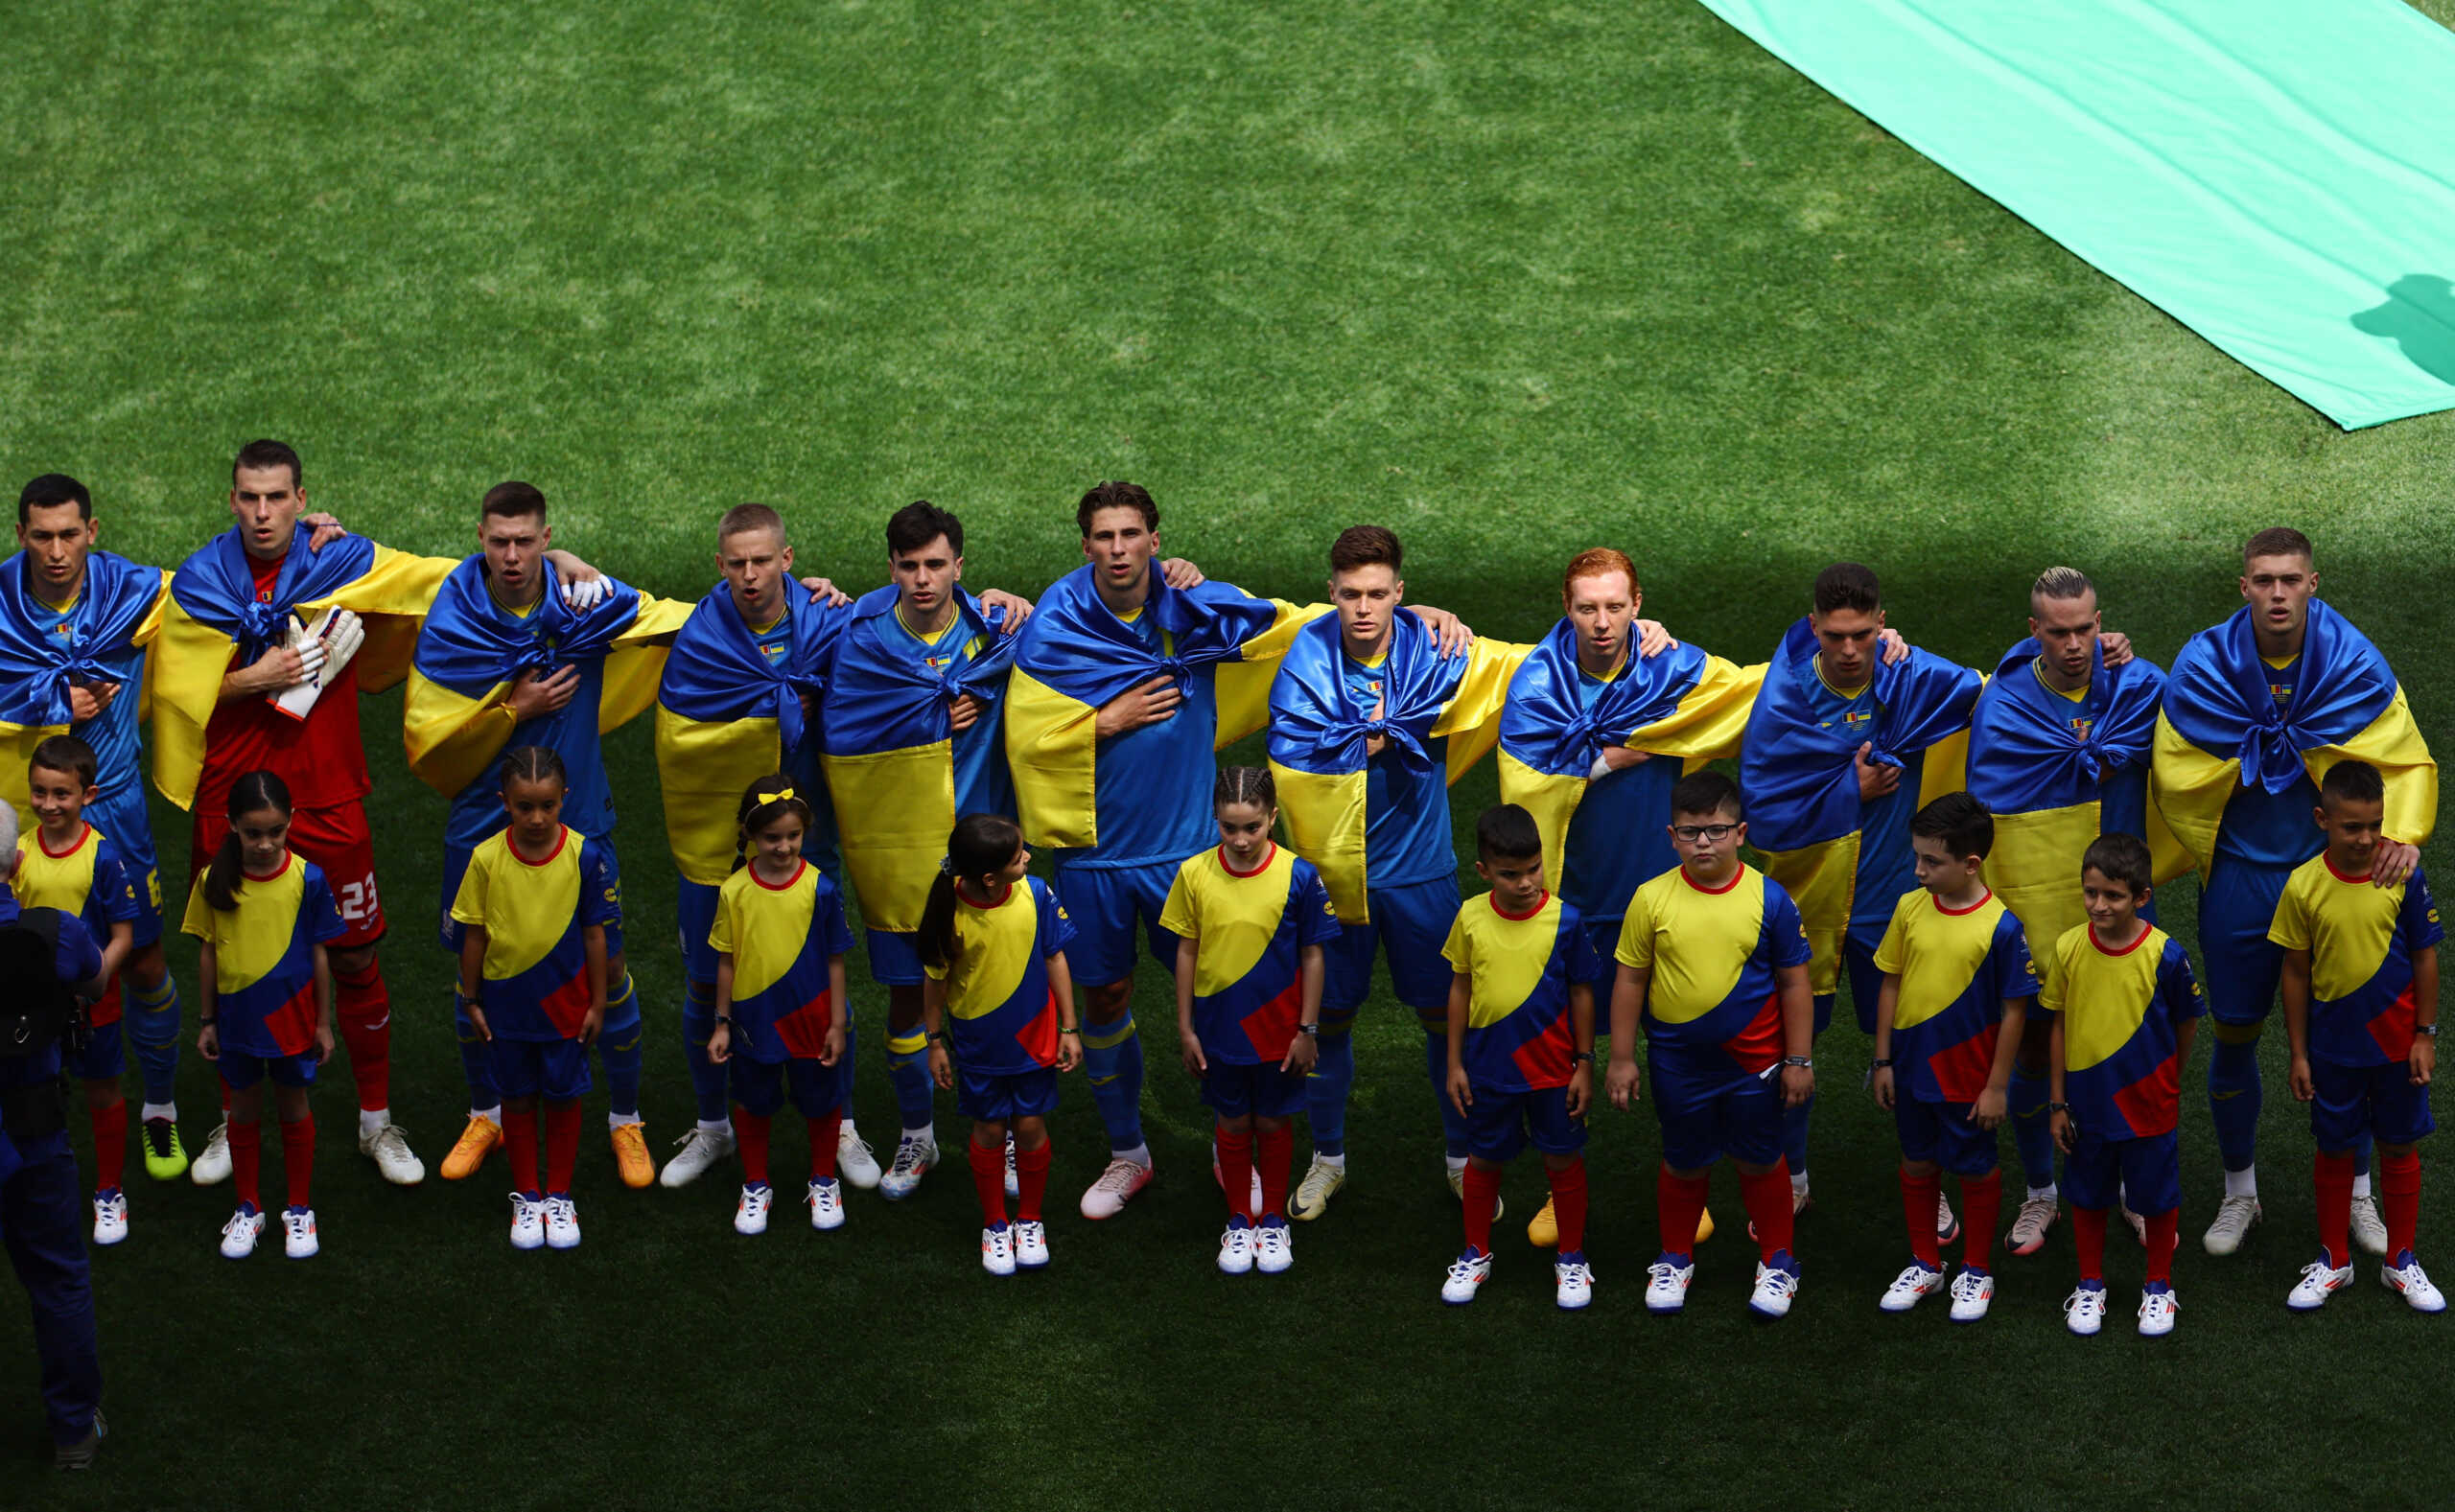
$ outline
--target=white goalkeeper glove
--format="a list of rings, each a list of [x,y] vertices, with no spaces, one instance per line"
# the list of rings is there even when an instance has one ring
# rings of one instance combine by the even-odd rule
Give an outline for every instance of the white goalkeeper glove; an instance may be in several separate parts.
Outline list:
[[[337,680],[364,643],[365,634],[361,617],[346,609],[328,608],[310,624],[292,627],[290,638],[291,647],[301,656],[302,680],[273,696],[272,702],[286,713],[302,721],[316,705],[323,689]]]

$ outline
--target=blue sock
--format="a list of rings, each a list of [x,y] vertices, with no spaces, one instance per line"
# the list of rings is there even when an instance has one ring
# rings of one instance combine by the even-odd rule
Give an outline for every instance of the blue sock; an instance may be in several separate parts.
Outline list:
[[[694,1095],[697,1118],[701,1124],[723,1124],[728,1121],[727,1069],[709,1060],[706,1047],[713,1029],[714,984],[692,982],[688,984],[683,1019],[686,1058]]]
[[[1469,1154],[1469,1134],[1466,1117],[1457,1109],[1447,1094],[1447,1039],[1445,1023],[1439,1034],[1431,1033],[1428,1026],[1425,1037],[1428,1074],[1439,1114],[1447,1156],[1453,1159],[1463,1159]]]
[[[1783,1116],[1783,1149],[1789,1175],[1794,1179],[1804,1176],[1808,1171],[1808,1139],[1814,1098],[1812,1093],[1810,1098],[1799,1105],[1784,1107]]]
[[[454,996],[455,1025],[472,1112],[497,1108],[500,1117],[501,1094],[495,1077],[490,1045],[480,1038],[461,1005],[456,989]]]
[[[2256,1131],[2261,1108],[2262,1091],[2256,1039],[2235,1044],[2219,1036],[2215,1042],[2210,1062],[2209,1081],[2212,1117],[2224,1169],[2240,1172],[2254,1166]]]
[[[2046,1070],[2031,1071],[2016,1062],[2010,1086],[2009,1102],[2014,1124],[2016,1146],[2026,1184],[2031,1190],[2040,1190],[2055,1185],[2054,1150],[2049,1110],[2050,1080]]]
[[[1317,1062],[1307,1079],[1307,1111],[1315,1151],[1321,1155],[1343,1157],[1344,1122],[1355,1073],[1354,1050],[1350,1028],[1332,1033],[1325,1029],[1319,1038]]]
[[[887,1062],[902,1129],[927,1128],[933,1126],[933,1090],[926,1064],[926,1040],[924,1027],[918,1024],[900,1035],[891,1030],[887,1041]]]
[[[606,1079],[610,1112],[627,1122],[638,1117],[645,1024],[638,1011],[635,982],[627,971],[611,995],[606,1013],[607,1022],[627,1022],[627,1027],[620,1033],[601,1035],[597,1045]]]
[[[1085,1066],[1112,1151],[1135,1151],[1145,1143],[1138,1109],[1143,1079],[1143,1055],[1131,1011],[1114,1020],[1082,1025]]]
[[[175,980],[166,974],[160,986],[150,992],[140,991],[123,979],[125,1013],[140,1063],[145,1099],[148,1104],[167,1105],[175,1102],[175,1070],[178,1062],[180,1023],[179,1001]]]

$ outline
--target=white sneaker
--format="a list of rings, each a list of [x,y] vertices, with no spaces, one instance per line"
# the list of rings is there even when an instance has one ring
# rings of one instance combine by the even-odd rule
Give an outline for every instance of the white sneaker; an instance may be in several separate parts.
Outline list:
[[[2444,1311],[2446,1304],[2443,1294],[2429,1279],[2410,1249],[2406,1249],[2395,1258],[2398,1262],[2381,1266],[2381,1281],[2391,1290],[2398,1292],[2415,1311],[2433,1314]]]
[[[768,1226],[768,1218],[773,1199],[773,1189],[766,1182],[754,1185],[745,1184],[741,1189],[734,1222],[736,1232],[747,1236],[763,1234]]]
[[[199,1186],[212,1186],[226,1180],[231,1176],[232,1165],[227,1137],[228,1125],[226,1119],[215,1127],[204,1148],[191,1163],[190,1174],[192,1180]]]
[[[842,1227],[846,1218],[841,1180],[814,1180],[808,1183],[806,1201],[811,1210],[811,1226],[816,1230],[830,1230]]]
[[[2350,1215],[2350,1236],[2354,1244],[2364,1252],[2384,1258],[2388,1252],[2389,1237],[2374,1198],[2372,1194],[2357,1194],[2351,1198]]]
[[[1555,1262],[1555,1305],[1562,1310],[1581,1310],[1590,1304],[1593,1291],[1593,1274],[1589,1265],[1581,1259]]]
[[[128,1201],[123,1192],[115,1191],[106,1196],[98,1194],[92,1200],[94,1217],[91,1242],[98,1246],[108,1246],[124,1242],[129,1234]]]
[[[311,1208],[288,1207],[282,1216],[286,1257],[294,1260],[313,1258],[319,1252],[319,1246],[315,1213]]]
[[[1880,1299],[1880,1309],[1889,1313],[1906,1313],[1928,1296],[1946,1290],[1947,1278],[1942,1270],[1929,1268],[1921,1263],[1914,1262],[1901,1271]]]
[[[1751,1312],[1767,1318],[1781,1318],[1789,1311],[1802,1279],[1795,1259],[1785,1251],[1777,1256],[1777,1264],[1759,1263],[1748,1306]]]
[[[1050,1262],[1050,1253],[1043,1221],[1017,1221],[1012,1229],[1014,1263],[1017,1268],[1034,1270],[1046,1268]]]
[[[1950,1291],[1951,1298],[1950,1320],[1956,1323],[1968,1323],[1981,1320],[1989,1310],[1995,1291],[1995,1281],[1991,1275],[1974,1272],[1965,1268],[1952,1279]]]
[[[2136,1242],[2144,1247],[2147,1242],[2145,1217],[2126,1206],[2118,1206],[2117,1212],[2120,1219],[2131,1233]]]
[[[415,1185],[422,1182],[425,1173],[424,1164],[412,1153],[401,1128],[388,1122],[372,1131],[362,1129],[359,1137],[359,1151],[372,1159],[385,1180],[396,1185]]]
[[[1019,1198],[1019,1181],[1017,1146],[1013,1135],[1009,1132],[1004,1149],[1004,1195],[1010,1201]]]
[[[1649,1313],[1664,1314],[1683,1312],[1685,1299],[1695,1272],[1693,1261],[1683,1266],[1675,1263],[1665,1253],[1648,1268],[1648,1284],[1645,1294],[1645,1306]]]
[[[720,1133],[694,1127],[675,1141],[676,1152],[669,1157],[659,1176],[659,1183],[667,1188],[680,1188],[692,1182],[716,1163],[735,1154],[736,1147],[736,1138],[729,1128]]]
[[[1241,1216],[1233,1216],[1228,1221],[1221,1238],[1216,1264],[1222,1274],[1238,1275],[1249,1273],[1253,1268],[1253,1235],[1248,1221]]]
[[[997,1276],[1010,1276],[1016,1273],[1017,1267],[1012,1234],[1008,1226],[1002,1223],[992,1227],[983,1227],[981,1241],[981,1264],[986,1272]]]
[[[1108,1219],[1122,1211],[1127,1202],[1153,1180],[1153,1167],[1119,1158],[1112,1158],[1101,1175],[1085,1193],[1080,1203],[1080,1211],[1085,1218],[1096,1221]]]
[[[859,1136],[851,1123],[847,1122],[840,1127],[838,1140],[838,1170],[841,1179],[855,1188],[866,1190],[877,1188],[881,1180],[881,1172],[871,1146]]]
[[[2178,1301],[2170,1288],[2160,1290],[2144,1290],[2139,1313],[2139,1334],[2144,1338],[2165,1337],[2173,1331],[2179,1309]]]
[[[512,1245],[516,1250],[527,1251],[541,1248],[545,1242],[545,1221],[546,1204],[542,1198],[532,1199],[519,1193],[512,1193],[510,1197],[512,1215],[509,1237]]]
[[[2321,1309],[2335,1291],[2350,1284],[2353,1274],[2350,1263],[2339,1268],[2332,1265],[2324,1247],[2319,1258],[2303,1268],[2300,1279],[2288,1294],[2286,1306],[2296,1312],[2313,1312]]]
[[[1321,1217],[1331,1198],[1344,1186],[1346,1178],[1344,1163],[1334,1164],[1326,1162],[1317,1154],[1290,1199],[1288,1217],[1299,1221],[1309,1221]]]
[[[1463,1198],[1463,1167],[1446,1169],[1446,1179],[1453,1196],[1462,1202]],[[1505,1200],[1496,1195],[1493,1218],[1496,1223],[1506,1213]]]
[[[919,1138],[907,1136],[900,1140],[891,1165],[877,1183],[881,1196],[890,1199],[900,1199],[910,1195],[939,1158],[939,1150],[933,1138]]]
[[[2067,1327],[2070,1333],[2083,1337],[2093,1337],[2100,1332],[2106,1309],[2106,1292],[2101,1283],[2083,1282],[2064,1302]]]
[[[226,1259],[241,1260],[252,1255],[267,1225],[267,1217],[252,1204],[245,1204],[236,1211],[222,1231],[221,1254]]]
[[[2238,1249],[2250,1229],[2261,1221],[2262,1213],[2257,1198],[2249,1196],[2227,1195],[2223,1198],[2214,1219],[2202,1238],[2206,1253],[2218,1256],[2233,1254]]]
[[[580,1244],[581,1232],[573,1200],[567,1195],[549,1196],[545,1201],[545,1242],[549,1247],[560,1250],[575,1248]]]
[[[1936,1229],[1938,1245],[1950,1245],[1960,1238],[1960,1222],[1946,1196],[1939,1189]]]
[[[1493,1260],[1489,1254],[1471,1246],[1448,1268],[1440,1295],[1443,1302],[1452,1305],[1464,1305],[1474,1301],[1480,1288],[1491,1275]]]
[[[1292,1267],[1292,1229],[1284,1218],[1273,1217],[1254,1229],[1254,1267],[1259,1272],[1267,1274],[1281,1274]]]
[[[2047,1233],[2060,1218],[2058,1196],[2036,1196],[2022,1199],[2004,1243],[2012,1255],[2022,1257],[2034,1255],[2044,1247]]]

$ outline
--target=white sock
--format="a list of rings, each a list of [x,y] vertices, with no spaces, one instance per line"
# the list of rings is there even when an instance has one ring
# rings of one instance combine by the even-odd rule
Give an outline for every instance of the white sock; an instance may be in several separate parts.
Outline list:
[[[2355,1198],[2366,1198],[2372,1196],[2371,1173],[2363,1172],[2355,1175],[2352,1181],[2351,1194]]]
[[[2050,1183],[2044,1187],[2027,1187],[2026,1192],[2026,1200],[2037,1200],[2055,1201],[2059,1200],[2059,1189],[2056,1184]]]
[[[698,1130],[708,1135],[729,1139],[733,1137],[732,1126],[726,1120],[699,1120],[696,1126]]]
[[[390,1124],[387,1107],[370,1110],[362,1109],[359,1116],[359,1122],[362,1137],[379,1132]]]
[[[154,1104],[148,1102],[141,1106],[140,1122],[159,1118],[169,1119],[175,1122],[177,1114],[175,1104]]]
[[[847,1139],[857,1138],[857,1132],[854,1121],[852,1117],[848,1116],[841,1119],[839,1129],[839,1143]]]
[[[1466,1157],[1444,1154],[1444,1158],[1446,1169],[1453,1174],[1461,1172],[1466,1168],[1467,1162]]]
[[[1153,1165],[1153,1158],[1146,1141],[1129,1150],[1112,1150],[1111,1160],[1122,1160],[1150,1169]]]
[[[1803,1171],[1790,1175],[1790,1183],[1794,1196],[1807,1193],[1810,1188],[1809,1175]]]
[[[934,1123],[914,1128],[906,1128],[901,1130],[900,1138],[903,1143],[935,1144]]]
[[[483,1108],[471,1107],[470,1116],[472,1120],[484,1119],[492,1122],[499,1126],[503,1122],[502,1104],[498,1103]]]
[[[609,1111],[608,1124],[609,1129],[617,1129],[626,1127],[641,1126],[643,1122],[643,1118],[636,1110],[627,1114]]]
[[[2256,1198],[2257,1190],[2255,1166],[2236,1172],[2228,1169],[2224,1175],[2225,1197],[2247,1197]]]
[[[1314,1157],[1315,1162],[1336,1170],[1344,1171],[1346,1163],[1346,1158],[1344,1153],[1333,1155],[1317,1152]]]

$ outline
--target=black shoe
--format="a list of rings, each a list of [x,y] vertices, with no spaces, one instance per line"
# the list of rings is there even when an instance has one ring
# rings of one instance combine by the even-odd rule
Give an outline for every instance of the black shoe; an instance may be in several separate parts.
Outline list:
[[[55,1467],[61,1471],[83,1471],[93,1468],[101,1440],[106,1435],[106,1426],[102,1411],[97,1408],[87,1436],[76,1443],[57,1445],[55,1453]]]

